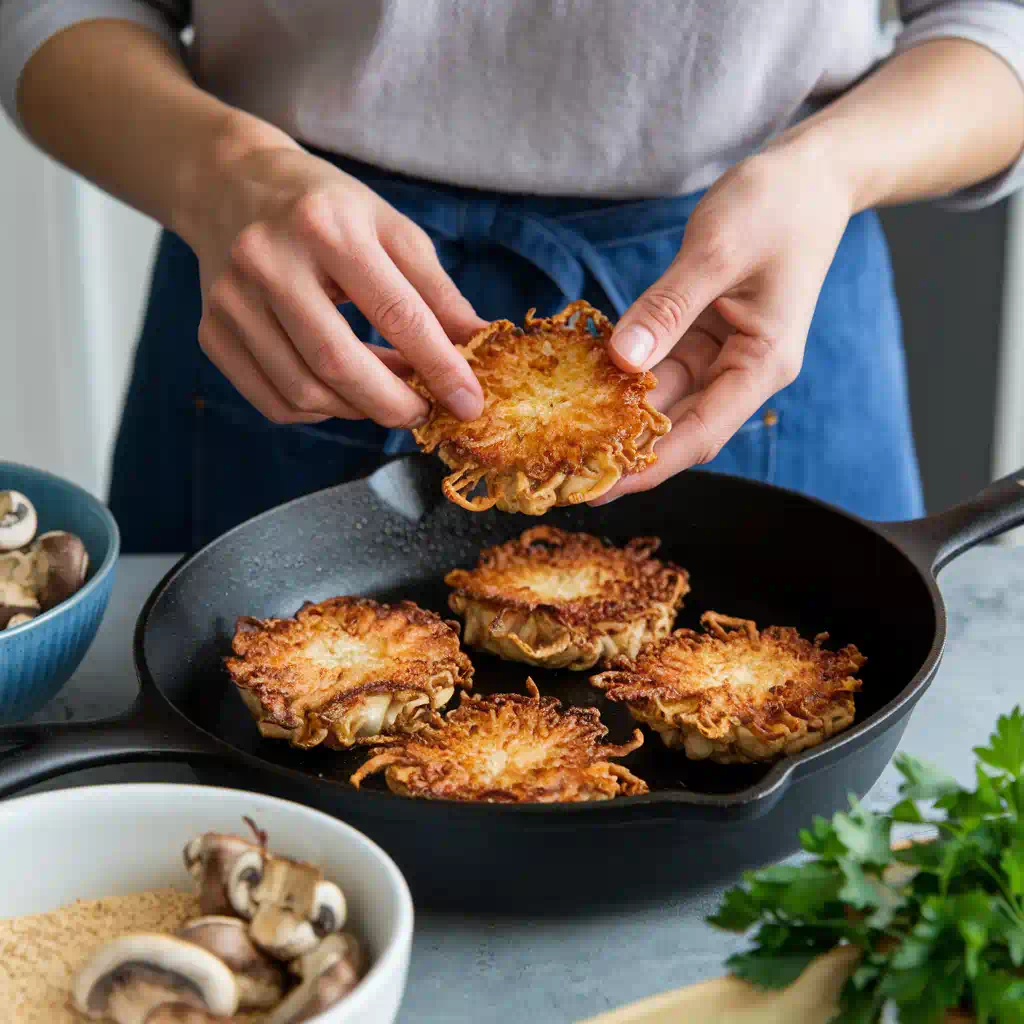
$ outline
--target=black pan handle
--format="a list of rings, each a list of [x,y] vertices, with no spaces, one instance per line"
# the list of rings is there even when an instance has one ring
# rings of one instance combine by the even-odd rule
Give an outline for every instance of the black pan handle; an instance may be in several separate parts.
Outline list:
[[[0,727],[0,747],[14,746],[14,750],[0,751],[0,799],[37,783],[77,770],[124,762],[192,762],[221,758],[224,754],[215,740],[189,724],[175,712],[151,706],[141,692],[132,707],[122,714],[108,718],[84,722],[25,724]]]
[[[1024,468],[993,483],[978,495],[941,513],[914,521],[881,524],[879,528],[914,560],[927,565],[935,575],[959,555],[982,542],[1024,524]]]

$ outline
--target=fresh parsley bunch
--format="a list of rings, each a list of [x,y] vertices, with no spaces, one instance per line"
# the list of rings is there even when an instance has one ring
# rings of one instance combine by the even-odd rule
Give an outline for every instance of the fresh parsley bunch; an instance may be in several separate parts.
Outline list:
[[[799,837],[811,860],[798,866],[779,865],[744,874],[745,885],[729,890],[710,924],[737,933],[758,926],[752,949],[729,958],[731,972],[762,987],[783,988],[795,980],[813,959],[842,943],[853,943],[865,950],[854,973],[844,987],[837,1024],[876,1024],[889,1000],[897,1005],[901,1024],[940,1024],[947,1009],[965,1009],[983,1024],[1024,1024],[1024,718],[1019,707],[999,719],[987,745],[976,749],[976,787],[971,790],[915,758],[899,754],[894,763],[903,777],[899,802],[885,814],[870,813],[851,798],[851,809],[828,820],[817,818]],[[893,851],[890,830],[896,822],[933,825],[936,840]],[[930,805],[928,817],[917,805]]]

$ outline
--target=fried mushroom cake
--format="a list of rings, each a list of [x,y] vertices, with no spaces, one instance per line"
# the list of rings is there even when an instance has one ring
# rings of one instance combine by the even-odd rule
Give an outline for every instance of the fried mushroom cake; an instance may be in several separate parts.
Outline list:
[[[655,442],[670,430],[672,421],[649,405],[646,395],[657,383],[651,372],[627,373],[613,365],[606,350],[613,326],[603,314],[581,300],[551,318],[535,318],[531,308],[521,330],[507,320],[494,321],[461,349],[481,383],[486,404],[480,418],[462,423],[434,400],[420,380],[409,381],[431,402],[429,419],[412,433],[424,452],[435,452],[453,472],[443,482],[446,498],[473,512],[497,506],[501,511],[540,515],[552,507],[589,501],[608,491],[623,475],[639,472],[656,462]],[[481,479],[488,494],[469,497]]]
[[[557,698],[541,697],[532,679],[526,679],[528,695],[502,694],[478,697],[463,693],[459,707],[414,735],[395,738],[389,746],[378,747],[350,779],[357,788],[366,777],[383,769],[388,788],[399,795],[432,799],[513,803],[590,801],[647,793],[647,784],[624,767],[607,760],[624,756],[644,743],[639,728],[628,743],[614,746],[597,742],[608,733],[595,708],[569,707],[563,711]]]
[[[459,645],[458,625],[406,601],[392,606],[357,597],[337,597],[315,604],[306,602],[293,618],[261,620],[244,616],[238,620],[232,646],[236,656],[225,659],[227,670],[264,736],[288,739],[295,747],[308,748],[321,744],[342,749],[368,738],[415,731],[451,699],[456,686],[471,687],[473,667]]]
[[[624,702],[635,719],[651,726],[669,748],[682,748],[690,759],[708,759],[721,763],[748,763],[772,760],[816,745],[853,724],[855,694],[862,685],[856,674],[867,660],[852,644],[835,652],[823,648],[829,634],[822,633],[811,643],[791,628],[771,627],[759,631],[754,622],[708,612],[701,619],[705,634],[684,628],[643,648],[635,659],[618,659],[613,668],[589,680],[612,701]]]
[[[600,660],[621,656],[635,657],[643,643],[667,636],[690,585],[686,571],[653,558],[661,542],[656,538],[634,538],[622,548],[610,546],[593,536],[539,525],[505,544],[483,550],[475,570],[452,570],[444,580],[452,590],[448,606],[464,619],[463,642],[510,660],[549,668],[590,669]]]

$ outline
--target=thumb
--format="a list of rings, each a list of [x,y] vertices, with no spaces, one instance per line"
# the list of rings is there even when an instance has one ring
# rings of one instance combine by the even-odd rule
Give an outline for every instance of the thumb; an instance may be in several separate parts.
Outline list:
[[[633,372],[649,369],[665,358],[701,313],[735,283],[735,262],[725,255],[721,247],[709,243],[702,238],[685,234],[678,254],[661,278],[643,292],[618,322],[610,340],[609,355],[622,370]]]

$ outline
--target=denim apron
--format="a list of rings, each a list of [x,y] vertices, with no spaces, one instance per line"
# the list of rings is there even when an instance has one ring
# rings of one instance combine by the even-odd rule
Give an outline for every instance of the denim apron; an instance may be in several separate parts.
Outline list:
[[[198,348],[196,337],[202,311],[197,258],[179,237],[165,231],[158,245],[148,302],[114,453],[110,499],[127,552],[176,552],[194,549],[240,522],[287,500],[362,475],[390,454],[416,449],[409,432],[382,428],[367,420],[284,426],[271,424],[243,399]],[[922,514],[922,496],[911,429],[900,321],[887,246],[877,215],[869,210],[851,219],[823,286],[811,324],[802,371],[794,383],[776,395],[744,425],[706,469],[776,484],[823,499],[870,520],[904,519]],[[424,182],[320,153],[361,180],[431,234],[442,264],[482,318],[520,320],[530,306],[547,316],[581,297],[616,319],[671,263],[700,194],[640,201],[514,196]],[[365,341],[384,342],[351,303],[342,310],[356,334]]]

